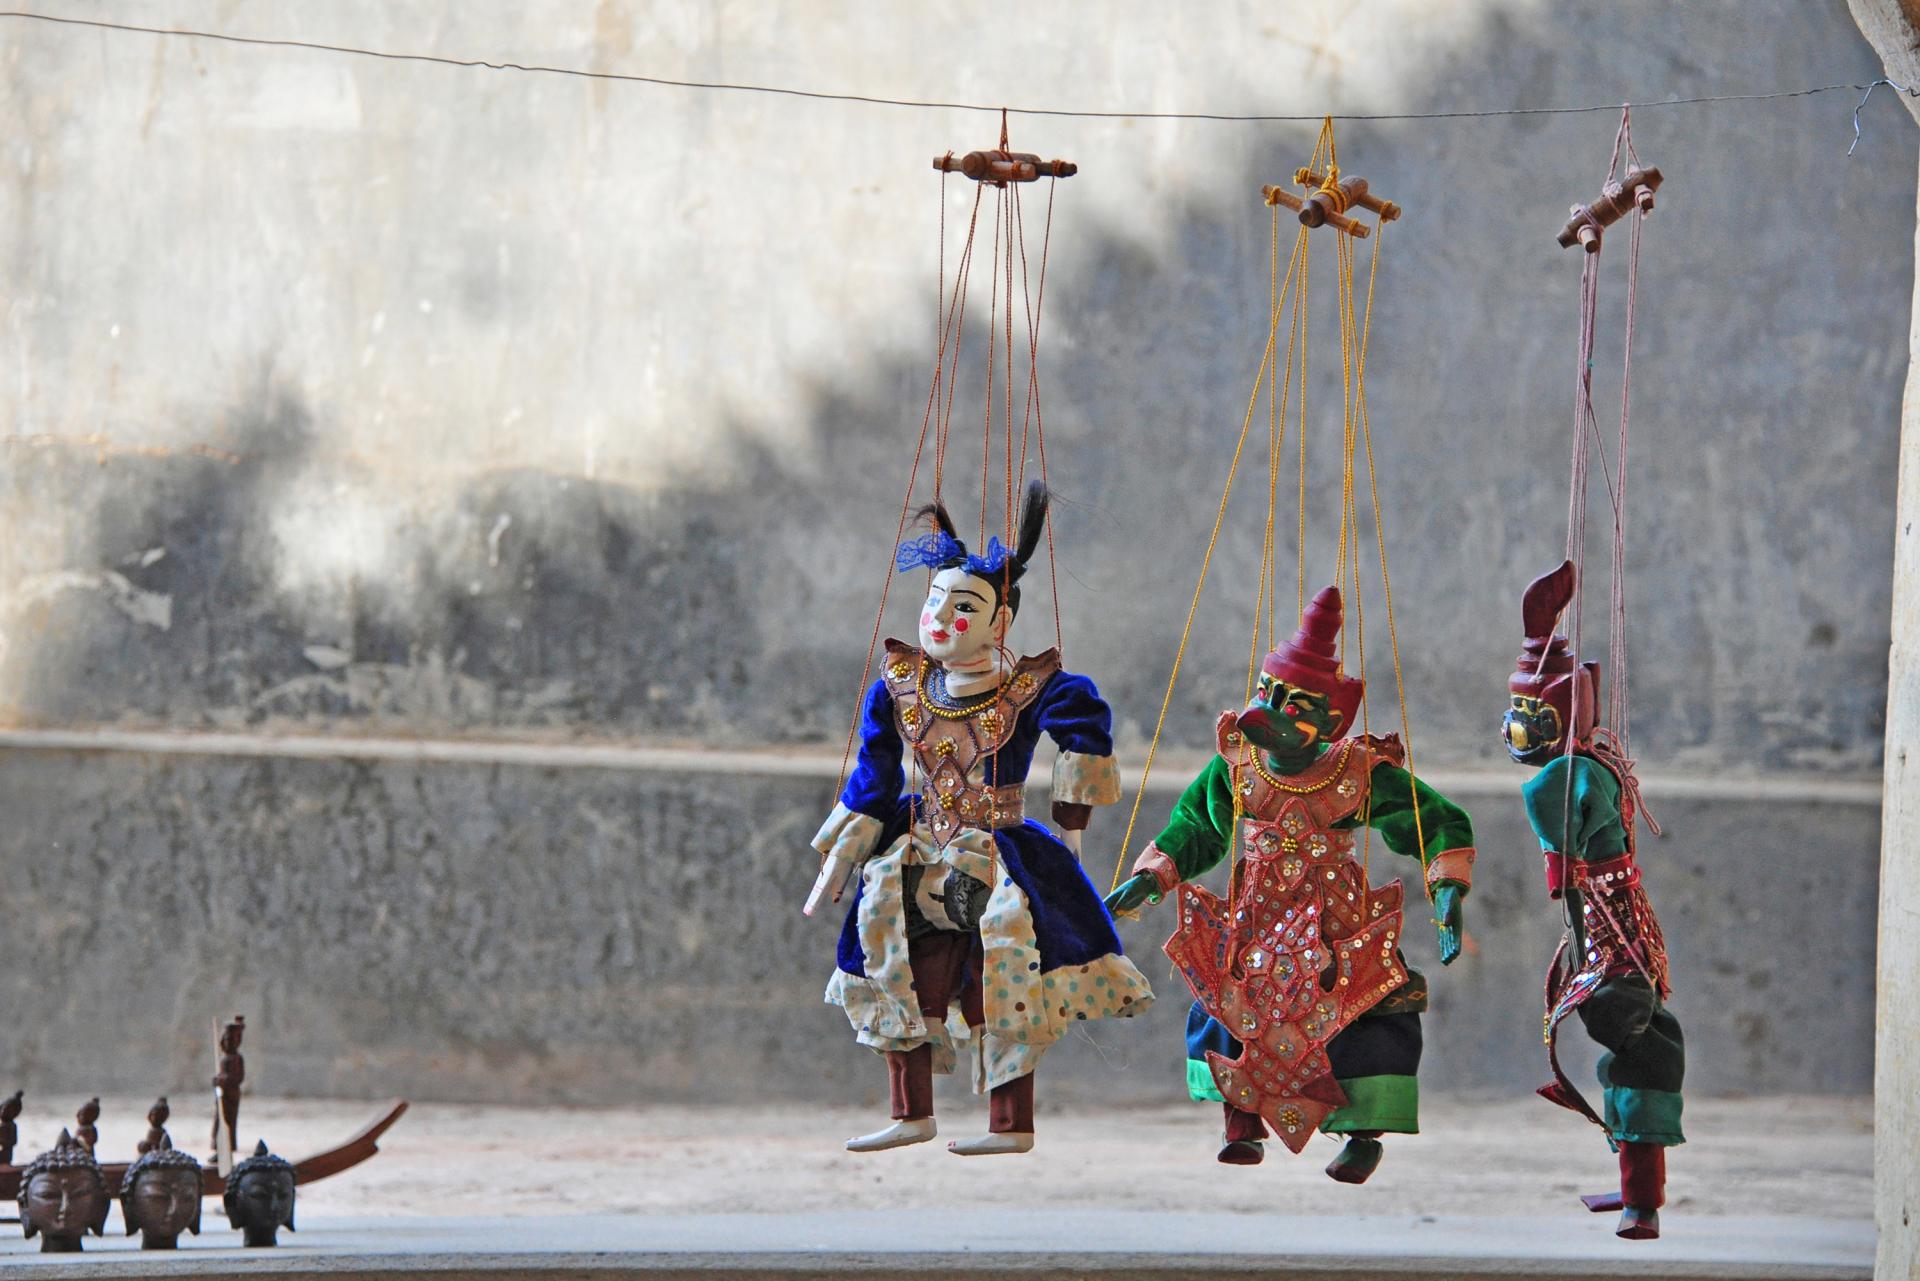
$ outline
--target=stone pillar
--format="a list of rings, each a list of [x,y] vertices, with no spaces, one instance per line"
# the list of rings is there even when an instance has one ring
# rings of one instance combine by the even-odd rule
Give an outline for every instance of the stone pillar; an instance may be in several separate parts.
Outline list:
[[[1920,531],[1920,344],[1920,292],[1919,288],[1909,338],[1909,371],[1902,412],[1885,759],[1878,935],[1875,1082],[1875,1201],[1879,1239],[1875,1275],[1878,1281],[1913,1281],[1920,1276]],[[1887,76],[1901,84],[1920,87],[1920,4],[1913,0],[1850,0],[1852,15],[1885,64]],[[1916,99],[1902,97],[1918,118]]]

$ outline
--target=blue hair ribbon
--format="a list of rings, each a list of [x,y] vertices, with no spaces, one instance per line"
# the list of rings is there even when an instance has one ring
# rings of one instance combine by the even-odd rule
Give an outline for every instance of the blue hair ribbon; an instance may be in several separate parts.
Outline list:
[[[935,531],[899,544],[896,554],[896,569],[903,572],[916,568],[932,569],[958,567],[975,576],[990,577],[1000,574],[1007,566],[1011,551],[996,537],[990,538],[984,555],[968,554],[960,541],[942,531]]]

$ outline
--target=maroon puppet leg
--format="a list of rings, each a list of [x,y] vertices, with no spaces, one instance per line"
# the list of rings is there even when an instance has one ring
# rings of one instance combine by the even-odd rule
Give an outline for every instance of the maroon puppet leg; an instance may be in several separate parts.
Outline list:
[[[889,1076],[890,1116],[897,1120],[928,1118],[933,1115],[932,1046],[923,1045],[906,1052],[892,1051],[885,1054]]]
[[[1664,1204],[1665,1163],[1663,1147],[1654,1143],[1628,1141],[1619,1144],[1619,1161],[1621,1176],[1622,1217],[1615,1234],[1627,1239],[1654,1239],[1660,1235],[1657,1210]]]
[[[1267,1136],[1266,1126],[1258,1114],[1235,1108],[1231,1103],[1222,1103],[1225,1120],[1224,1142],[1216,1157],[1220,1163],[1240,1165],[1256,1165],[1262,1162],[1264,1153],[1263,1141]]]
[[[924,936],[909,943],[909,961],[914,980],[915,993],[924,1020],[931,1026],[945,1020],[952,995],[963,976],[971,940],[959,934],[945,933]],[[897,1120],[930,1118],[933,1114],[932,1046],[923,1044],[910,1051],[885,1053],[889,1076],[890,1116]]]
[[[995,1087],[990,1091],[990,1133],[1032,1134],[1034,1130],[1034,1078],[1032,1072]]]

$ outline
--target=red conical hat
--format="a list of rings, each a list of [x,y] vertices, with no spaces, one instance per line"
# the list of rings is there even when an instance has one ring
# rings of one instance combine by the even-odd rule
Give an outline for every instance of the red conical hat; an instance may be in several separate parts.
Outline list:
[[[1343,602],[1338,586],[1329,586],[1320,590],[1309,602],[1293,638],[1267,654],[1261,671],[1293,686],[1324,695],[1342,718],[1328,738],[1338,738],[1352,727],[1364,688],[1363,681],[1344,675],[1336,655],[1343,616]]]
[[[1574,563],[1566,560],[1558,568],[1532,581],[1523,597],[1523,649],[1509,682],[1509,692],[1538,699],[1556,708],[1576,743],[1585,739],[1594,726],[1598,691],[1598,663],[1580,663],[1577,671],[1568,638],[1553,631],[1563,611],[1574,598],[1577,586]]]

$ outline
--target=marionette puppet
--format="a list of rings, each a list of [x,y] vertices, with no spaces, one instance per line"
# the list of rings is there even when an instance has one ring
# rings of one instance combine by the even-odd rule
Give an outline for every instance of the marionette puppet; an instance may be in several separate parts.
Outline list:
[[[1501,734],[1514,761],[1540,769],[1522,788],[1527,817],[1545,853],[1547,893],[1561,904],[1568,930],[1546,974],[1545,1037],[1553,1080],[1538,1093],[1600,1125],[1619,1160],[1620,1191],[1582,1199],[1595,1212],[1622,1211],[1616,1234],[1627,1239],[1655,1239],[1664,1198],[1665,1150],[1684,1141],[1681,1118],[1685,1052],[1681,1026],[1666,1004],[1671,994],[1666,946],[1636,859],[1635,818],[1660,833],[1639,797],[1628,738],[1625,530],[1632,338],[1642,227],[1664,179],[1657,168],[1641,165],[1632,141],[1629,112],[1623,111],[1600,201],[1575,208],[1557,241],[1583,250],[1567,560],[1529,585],[1522,600],[1524,647],[1512,676]],[[1579,558],[1584,554],[1591,442],[1599,439],[1591,388],[1600,254],[1606,229],[1625,219],[1630,232],[1621,410],[1616,454],[1609,472],[1613,550],[1606,711],[1602,719],[1600,665],[1580,659]],[[1573,1013],[1603,1050],[1598,1066],[1603,1108],[1597,1113],[1560,1066],[1559,1026]],[[1572,608],[1572,639],[1556,633],[1557,623]]]
[[[1619,1157],[1620,1193],[1583,1198],[1592,1210],[1622,1210],[1618,1234],[1631,1240],[1657,1237],[1664,1194],[1666,1148],[1684,1142],[1681,1122],[1685,1045],[1679,1022],[1665,1004],[1671,993],[1665,943],[1635,859],[1635,815],[1643,812],[1631,766],[1608,730],[1594,725],[1599,693],[1598,663],[1576,663],[1566,636],[1555,634],[1555,624],[1578,588],[1570,560],[1529,586],[1523,599],[1524,648],[1509,682],[1509,705],[1502,722],[1503,739],[1513,760],[1539,770],[1521,789],[1527,817],[1545,853],[1547,894],[1564,905],[1569,929],[1551,963],[1546,983],[1548,1055],[1554,1080],[1539,1093],[1601,1126]],[[1569,1014],[1577,1014],[1590,1037],[1604,1049],[1598,1065],[1604,1110],[1598,1115],[1561,1068],[1558,1051],[1558,1028]]]
[[[1388,573],[1364,384],[1370,310],[1356,307],[1355,243],[1373,237],[1368,290],[1376,276],[1381,234],[1402,212],[1357,176],[1342,175],[1329,118],[1310,161],[1293,175],[1300,192],[1269,185],[1262,192],[1274,216],[1271,326],[1238,451],[1244,451],[1263,383],[1270,398],[1267,503],[1244,707],[1222,713],[1214,728],[1215,755],[1185,789],[1166,824],[1106,900],[1120,914],[1176,894],[1176,929],[1165,947],[1195,995],[1186,1030],[1190,1096],[1222,1103],[1226,1129],[1217,1159],[1227,1164],[1259,1164],[1269,1131],[1298,1153],[1317,1129],[1347,1140],[1326,1171],[1339,1182],[1364,1183],[1382,1159],[1384,1133],[1416,1133],[1426,980],[1404,961],[1402,886],[1370,882],[1367,863],[1375,833],[1390,851],[1419,861],[1438,927],[1443,965],[1459,956],[1474,853],[1472,825],[1465,812],[1413,775],[1405,735],[1368,734],[1357,493],[1374,494],[1373,528],[1383,589]],[[1300,416],[1299,510],[1277,521],[1288,396],[1307,382],[1307,255],[1315,240],[1334,249],[1344,373],[1339,538],[1333,583],[1306,600],[1306,417]],[[1287,642],[1276,635],[1276,530],[1287,523],[1299,528],[1299,627]],[[1240,464],[1237,450],[1188,616],[1189,636]],[[1300,224],[1282,285],[1281,207],[1295,211]],[[1224,898],[1191,882],[1229,859],[1233,864]],[[1341,583],[1352,587],[1357,620],[1349,645]],[[1282,319],[1291,306],[1285,371],[1275,370]],[[1180,668],[1177,657],[1160,718],[1163,726]],[[1264,625],[1266,657],[1254,669]],[[1355,471],[1363,441],[1367,476]]]
[[[1217,1160],[1230,1164],[1259,1164],[1268,1128],[1297,1153],[1316,1128],[1348,1139],[1326,1172],[1338,1182],[1363,1183],[1383,1157],[1382,1134],[1418,1131],[1418,1080],[1428,983],[1401,957],[1402,885],[1371,885],[1355,850],[1355,832],[1370,827],[1393,852],[1420,860],[1433,903],[1443,965],[1458,957],[1474,853],[1472,825],[1465,811],[1407,772],[1398,736],[1348,735],[1363,694],[1362,682],[1343,673],[1334,654],[1343,611],[1340,590],[1327,586],[1312,599],[1292,640],[1266,654],[1254,697],[1243,710],[1222,712],[1216,727],[1217,754],[1182,793],[1167,824],[1134,864],[1133,873],[1107,900],[1120,913],[1177,892],[1177,925],[1167,948],[1196,996],[1187,1021],[1188,1085],[1192,1098],[1222,1102],[1226,1133]],[[1246,845],[1225,900],[1190,882],[1228,858],[1239,827]]]
[[[1088,678],[1063,671],[1057,648],[1012,662],[1004,642],[1020,606],[1020,582],[1042,537],[1049,503],[1044,485],[1028,486],[1013,549],[994,538],[977,554],[961,542],[945,507],[937,502],[922,511],[934,528],[898,547],[897,568],[933,571],[915,645],[888,639],[881,674],[864,696],[858,763],[812,846],[826,858],[805,911],[852,891],[826,1001],[844,1008],[859,1042],[886,1058],[892,1124],[846,1142],[849,1151],[876,1151],[927,1141],[936,1135],[931,1078],[953,1070],[959,1043],[974,1045],[977,1088],[991,1091],[988,1134],[948,1145],[959,1155],[1019,1153],[1034,1146],[1034,1072],[1048,1048],[1078,1022],[1138,1014],[1152,1003],[1149,985],[1123,952],[1101,897],[1080,868],[1077,847],[1093,807],[1120,799],[1108,707]],[[1062,838],[1025,816],[1025,782],[1041,734],[1055,740],[1051,814]],[[908,792],[907,764],[924,785]]]

